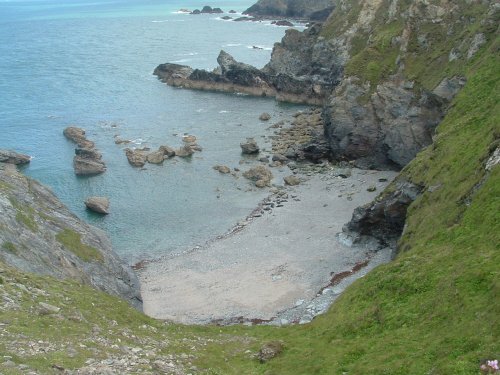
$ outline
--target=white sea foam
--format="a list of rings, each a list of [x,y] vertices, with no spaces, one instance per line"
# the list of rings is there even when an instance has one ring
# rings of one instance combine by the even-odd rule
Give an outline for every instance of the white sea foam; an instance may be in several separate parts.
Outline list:
[[[142,138],[138,138],[131,141],[131,142],[137,145],[141,145],[141,144],[145,143],[145,139],[144,141]]]
[[[222,110],[218,112],[222,114],[223,113],[227,113],[230,111]]]
[[[226,43],[228,44],[224,44],[223,47],[235,47],[243,45],[240,43]]]

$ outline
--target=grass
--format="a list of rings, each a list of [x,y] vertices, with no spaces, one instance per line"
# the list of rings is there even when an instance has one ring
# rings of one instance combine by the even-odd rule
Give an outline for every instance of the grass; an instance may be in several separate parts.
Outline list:
[[[81,235],[78,233],[70,229],[65,229],[55,236],[58,242],[59,242],[69,250],[86,262],[95,261],[99,262],[103,261],[103,255],[95,248],[91,246],[85,244],[81,242]]]
[[[13,254],[17,254],[18,252],[18,251],[15,245],[11,242],[4,242],[2,245],[2,249],[9,252]]]

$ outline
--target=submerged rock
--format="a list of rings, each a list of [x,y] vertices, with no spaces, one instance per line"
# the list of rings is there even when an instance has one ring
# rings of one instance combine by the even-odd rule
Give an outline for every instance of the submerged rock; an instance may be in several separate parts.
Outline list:
[[[263,113],[259,116],[259,120],[264,121],[266,121],[270,120],[271,116],[269,113],[263,112],[265,113]]]
[[[189,145],[184,145],[184,146],[176,150],[175,151],[175,155],[179,157],[183,157],[184,158],[192,156],[192,155],[194,152],[193,148]]]
[[[86,207],[92,211],[103,214],[109,214],[109,199],[106,197],[102,197],[94,196],[86,199],[84,203],[85,203]]]
[[[272,172],[267,168],[261,165],[259,165],[249,169],[249,170],[243,173],[243,176],[248,179],[254,181],[256,186],[262,188],[260,187],[270,186],[270,182],[273,177]]]
[[[223,174],[227,174],[231,172],[230,168],[226,166],[222,165],[217,165],[213,167],[213,169]]]
[[[294,175],[292,175],[284,177],[284,181],[286,185],[292,186],[299,185],[301,182],[300,178]]]
[[[158,150],[159,151],[154,151],[146,155],[147,162],[154,164],[160,164],[164,161],[165,155],[162,151]]]

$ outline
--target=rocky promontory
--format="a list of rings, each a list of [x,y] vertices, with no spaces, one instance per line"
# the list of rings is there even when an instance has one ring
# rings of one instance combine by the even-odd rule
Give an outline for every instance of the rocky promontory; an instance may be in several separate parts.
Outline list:
[[[68,210],[48,188],[18,172],[13,164],[0,163],[0,228],[0,243],[3,262],[22,271],[52,276],[58,278],[70,278],[125,299],[137,308],[141,308],[142,304],[139,288],[139,283],[134,273],[113,251],[109,240],[104,232],[84,222]]]
[[[330,14],[334,10],[334,0],[257,0],[259,1],[243,12],[245,14],[262,17],[283,17],[305,19],[316,20],[320,20],[324,21]]]

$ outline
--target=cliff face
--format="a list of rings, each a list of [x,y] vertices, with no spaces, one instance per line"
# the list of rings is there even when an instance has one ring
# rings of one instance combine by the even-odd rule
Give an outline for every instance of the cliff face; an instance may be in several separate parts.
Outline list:
[[[256,4],[253,5],[243,13],[254,16],[281,17],[299,18],[317,20],[322,20],[326,19],[333,9],[334,5],[334,0],[258,0]]]
[[[13,164],[0,163],[0,255],[3,262],[20,270],[61,278],[70,278],[123,298],[139,309],[142,305],[137,278],[131,269],[122,262],[112,250],[110,241],[102,231],[83,222],[66,208],[49,189],[18,172]]]

